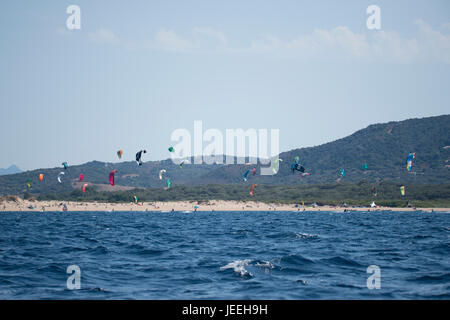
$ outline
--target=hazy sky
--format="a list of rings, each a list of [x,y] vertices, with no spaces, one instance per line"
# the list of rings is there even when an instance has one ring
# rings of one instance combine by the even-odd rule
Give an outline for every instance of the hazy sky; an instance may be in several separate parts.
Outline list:
[[[169,158],[170,135],[177,128],[193,129],[194,120],[202,120],[204,129],[251,128],[280,128],[280,147],[282,151],[319,144],[341,138],[370,124],[419,117],[448,114],[450,109],[450,1],[247,1],[243,0],[203,1],[58,1],[1,1],[0,6],[0,135],[0,168],[15,164],[24,169],[60,166],[62,161],[78,164],[93,160],[117,161],[116,150],[124,149],[123,160],[132,160],[137,150],[147,148],[146,161]],[[71,3],[81,7],[81,30],[66,29],[67,8]],[[381,8],[381,30],[368,30],[366,8],[373,3]]]

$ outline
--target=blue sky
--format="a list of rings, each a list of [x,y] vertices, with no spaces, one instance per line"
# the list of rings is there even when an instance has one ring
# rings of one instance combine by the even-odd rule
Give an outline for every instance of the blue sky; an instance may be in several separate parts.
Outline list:
[[[194,120],[203,120],[204,131],[209,128],[280,129],[280,147],[282,151],[325,143],[348,135],[370,124],[411,118],[448,114],[450,103],[450,1],[276,1],[91,1],[3,1],[0,5],[0,100],[1,168],[14,164],[24,169],[60,166],[62,161],[78,164],[93,160],[117,162],[116,150],[124,149],[123,160],[132,160],[137,149],[148,149],[146,161],[169,158],[170,135],[175,129],[184,128],[192,131]],[[71,3],[81,7],[81,30],[68,30],[66,9]],[[381,30],[368,30],[366,8],[373,3],[381,8]]]

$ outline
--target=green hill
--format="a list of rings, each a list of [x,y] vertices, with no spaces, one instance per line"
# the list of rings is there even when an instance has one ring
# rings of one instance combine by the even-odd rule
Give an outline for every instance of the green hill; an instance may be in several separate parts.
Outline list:
[[[356,182],[363,180],[371,182],[392,181],[422,184],[450,183],[450,148],[450,115],[371,125],[347,137],[315,147],[297,149],[281,153],[280,171],[274,176],[255,176],[248,180],[256,183],[289,185],[302,184],[327,184],[337,182],[340,177],[340,170],[345,168],[345,176],[339,181]],[[246,168],[242,165],[220,167],[200,177],[204,182],[221,183],[236,183],[242,181],[242,175]],[[293,174],[290,168],[295,156],[300,156],[300,161],[311,175],[300,180],[299,173]],[[406,170],[406,157],[411,152],[416,152],[416,157],[412,174]],[[367,170],[361,169],[365,162],[368,166]]]
[[[445,184],[450,182],[450,115],[440,116],[371,125],[347,137],[318,146],[297,149],[281,153],[279,158],[284,159],[276,176],[259,176],[259,165],[253,166],[257,169],[255,177],[251,173],[246,184],[241,180],[245,170],[252,167],[241,165],[203,165],[186,164],[181,168],[170,160],[145,162],[141,167],[134,162],[107,163],[95,161],[76,166],[70,166],[66,171],[62,168],[39,169],[10,175],[0,176],[0,195],[22,194],[27,192],[33,195],[63,193],[81,189],[79,174],[84,173],[84,182],[103,190],[114,190],[108,187],[108,174],[113,169],[117,169],[115,189],[127,187],[147,188],[151,187],[160,188],[165,187],[165,181],[159,179],[158,174],[161,169],[167,170],[163,177],[172,179],[172,186],[193,186],[215,184],[239,184],[248,185],[254,183],[269,185],[283,185],[287,186],[319,184],[329,184],[350,182],[355,183],[362,181],[379,183],[385,181],[413,184]],[[290,167],[295,156],[299,156],[303,165],[311,175],[301,179],[298,173],[292,174]],[[416,152],[415,166],[412,173],[406,171],[406,157],[411,152]],[[63,183],[57,182],[57,176],[60,171],[64,171]],[[340,181],[340,169],[345,169],[346,175]],[[32,179],[32,186],[29,190],[26,185],[27,179]],[[44,179],[41,183],[38,178],[40,173],[44,174]],[[364,163],[368,165],[368,170],[361,170]]]

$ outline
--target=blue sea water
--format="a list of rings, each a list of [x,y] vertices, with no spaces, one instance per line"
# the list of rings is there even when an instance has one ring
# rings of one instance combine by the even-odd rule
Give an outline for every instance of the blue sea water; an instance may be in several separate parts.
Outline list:
[[[197,212],[193,213],[172,212],[40,212],[0,213],[0,299],[450,299],[450,213],[404,212],[383,212]],[[66,283],[69,275],[66,268],[71,265],[79,265],[81,290],[68,290]],[[370,264],[380,267],[380,289],[367,289],[367,268]]]

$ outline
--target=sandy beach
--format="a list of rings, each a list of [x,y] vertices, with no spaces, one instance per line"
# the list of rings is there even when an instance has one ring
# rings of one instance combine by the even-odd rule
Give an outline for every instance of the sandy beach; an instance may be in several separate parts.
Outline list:
[[[338,206],[320,206],[316,207],[305,205],[305,207],[297,207],[293,204],[286,204],[268,203],[248,201],[227,201],[221,200],[199,201],[150,202],[138,203],[106,203],[98,202],[48,201],[24,200],[19,198],[15,200],[4,200],[0,202],[0,211],[4,212],[31,211],[43,212],[48,211],[63,211],[63,206],[66,205],[68,211],[78,212],[97,211],[112,211],[116,212],[125,211],[205,211],[302,211],[366,211],[387,210],[404,212],[409,211],[446,212],[450,212],[450,208],[400,208],[384,207],[378,206],[374,208],[367,207],[363,208],[344,207]]]

